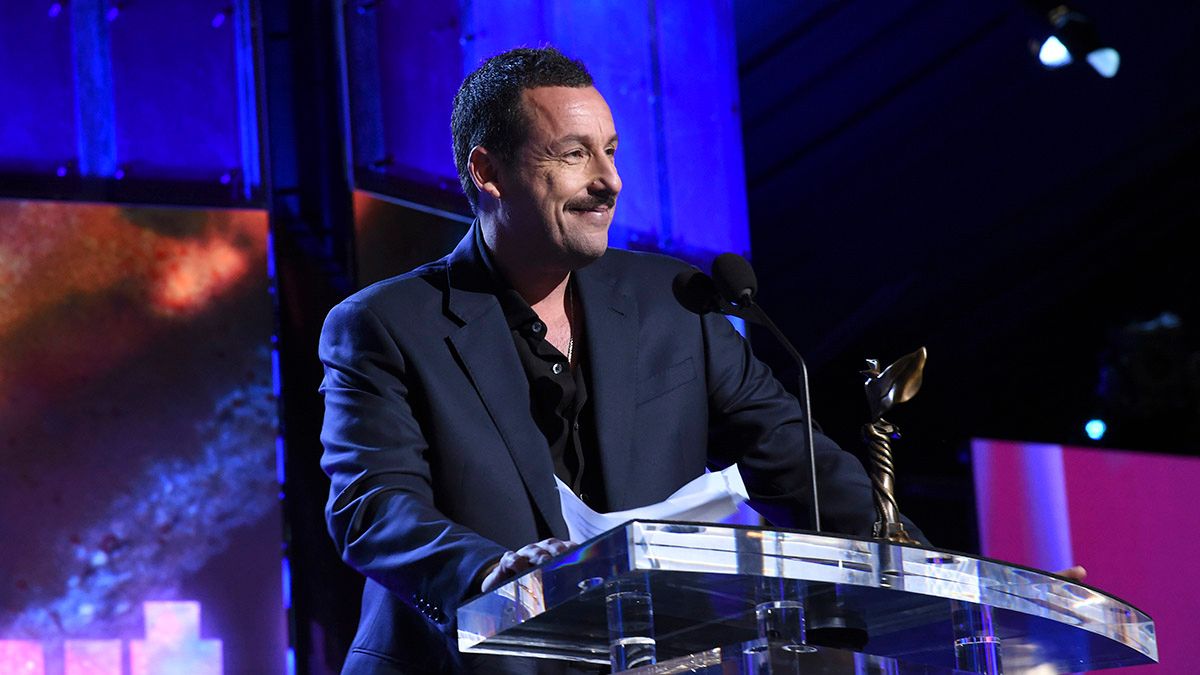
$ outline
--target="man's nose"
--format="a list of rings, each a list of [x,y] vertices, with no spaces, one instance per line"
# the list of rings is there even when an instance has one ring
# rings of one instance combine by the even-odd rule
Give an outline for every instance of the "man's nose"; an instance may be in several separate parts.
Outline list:
[[[611,193],[615,197],[620,191],[622,187],[622,182],[615,164],[614,158],[608,155],[602,155],[597,162],[598,167],[594,179],[594,187],[598,187],[603,186],[604,190]]]

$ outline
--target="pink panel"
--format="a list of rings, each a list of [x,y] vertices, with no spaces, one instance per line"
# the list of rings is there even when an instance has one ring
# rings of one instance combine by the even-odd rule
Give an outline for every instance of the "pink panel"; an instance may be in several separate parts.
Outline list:
[[[121,652],[121,640],[71,640],[64,643],[64,663],[65,675],[122,675]]]
[[[0,673],[16,675],[44,675],[44,659],[42,645],[37,642],[9,640],[0,640]]]
[[[1084,565],[1088,571],[1087,583],[1137,606],[1156,621],[1160,664],[1126,669],[1122,673],[1153,675],[1191,675],[1197,671],[1193,664],[1194,636],[1200,627],[1200,587],[1188,574],[1191,562],[1200,558],[1200,515],[1193,496],[1200,487],[1200,458],[1002,441],[974,441],[973,450],[982,553],[987,556],[1051,570],[1064,568],[1065,562],[1055,557],[1066,551],[1070,561]],[[1046,460],[1058,449],[1059,470]]]
[[[146,640],[130,641],[130,655],[131,675],[222,675],[222,645],[220,640],[200,640],[200,604],[196,602],[145,602],[144,607],[146,630]]]
[[[1200,558],[1200,512],[1196,508],[1195,494],[1200,487],[1200,459],[1106,450],[1067,448],[1064,454],[1070,515],[1074,534],[1071,542],[1078,559],[1089,571],[1088,582],[1139,607],[1155,620],[1159,643],[1160,665],[1128,669],[1128,673],[1194,674],[1195,635],[1200,626],[1200,587],[1190,573],[1190,564]]]

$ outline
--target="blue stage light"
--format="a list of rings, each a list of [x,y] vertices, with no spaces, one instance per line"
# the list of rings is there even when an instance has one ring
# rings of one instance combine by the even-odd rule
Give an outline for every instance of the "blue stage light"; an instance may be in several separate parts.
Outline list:
[[[1110,78],[1114,76],[1119,69],[1120,61],[1119,53],[1115,49],[1109,48],[1102,48],[1090,52],[1086,57],[1087,62],[1102,76],[1106,78]]]
[[[1083,58],[1098,74],[1106,78],[1111,78],[1116,74],[1120,64],[1120,54],[1101,40],[1094,24],[1089,17],[1064,5],[1058,5],[1047,14],[1047,18],[1052,28],[1052,35],[1043,42],[1038,52],[1038,58],[1045,67],[1052,69],[1063,67]]]
[[[1059,68],[1071,64],[1073,60],[1070,53],[1063,43],[1055,36],[1052,35],[1043,42],[1038,55],[1040,61],[1046,68]]]
[[[1085,425],[1085,432],[1091,440],[1098,441],[1103,438],[1107,430],[1107,425],[1103,420],[1097,419],[1091,419]]]

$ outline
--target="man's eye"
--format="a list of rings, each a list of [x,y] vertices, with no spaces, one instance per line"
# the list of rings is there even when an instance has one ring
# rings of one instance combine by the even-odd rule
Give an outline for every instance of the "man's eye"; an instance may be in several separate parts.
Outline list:
[[[566,156],[573,159],[581,159],[586,155],[582,149],[577,149],[566,152]]]

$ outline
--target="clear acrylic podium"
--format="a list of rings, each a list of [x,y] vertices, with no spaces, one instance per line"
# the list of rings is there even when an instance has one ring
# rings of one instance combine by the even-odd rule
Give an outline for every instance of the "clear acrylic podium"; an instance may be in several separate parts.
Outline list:
[[[841,536],[728,525],[631,521],[466,604],[458,610],[458,638],[461,651],[529,656],[612,665],[614,672],[655,673],[1036,673],[1066,673],[1156,662],[1155,625],[1145,613],[1113,596],[1043,572],[956,553]]]

